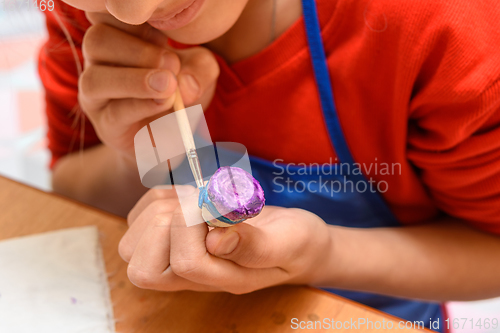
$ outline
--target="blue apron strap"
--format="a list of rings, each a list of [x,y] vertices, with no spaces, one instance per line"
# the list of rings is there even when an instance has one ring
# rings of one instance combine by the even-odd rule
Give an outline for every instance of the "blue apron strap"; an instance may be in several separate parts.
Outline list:
[[[333,145],[337,154],[339,160],[344,163],[354,164],[354,161],[344,137],[337,113],[334,101],[333,91],[329,75],[328,67],[322,40],[320,26],[317,14],[316,4],[314,0],[302,0],[303,12],[308,42],[311,55],[314,72],[319,91],[321,104],[323,111],[324,117],[329,133]]]
[[[333,91],[321,34],[321,29],[317,13],[317,9],[315,0],[302,0],[303,13],[307,37],[315,76],[318,87],[323,114],[330,138],[338,158],[340,162],[350,164],[350,170],[355,170],[355,163],[346,141],[338,116],[334,101]],[[381,196],[377,193],[368,194],[364,196],[373,206],[384,211],[394,220],[393,223],[397,224],[392,213]],[[365,176],[359,173],[348,175],[354,180],[358,182],[362,181],[367,182]]]

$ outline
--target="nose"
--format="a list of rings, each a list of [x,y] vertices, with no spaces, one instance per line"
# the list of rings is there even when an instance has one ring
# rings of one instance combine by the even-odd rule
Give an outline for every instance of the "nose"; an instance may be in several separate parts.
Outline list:
[[[106,0],[105,2],[107,10],[116,18],[121,21],[128,24],[135,25],[139,25],[145,23],[149,19],[160,3],[161,3],[165,0]]]

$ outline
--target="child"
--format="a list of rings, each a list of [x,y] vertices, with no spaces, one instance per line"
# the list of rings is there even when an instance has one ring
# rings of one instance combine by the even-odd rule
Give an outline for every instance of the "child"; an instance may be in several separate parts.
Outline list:
[[[271,0],[68,0],[56,3],[56,12],[47,14],[49,40],[40,54],[40,73],[46,89],[49,147],[52,152],[54,190],[124,216],[136,204],[128,216],[130,228],[120,243],[120,254],[129,264],[129,279],[139,287],[163,290],[219,290],[242,293],[278,284],[291,283],[316,285],[403,318],[427,323],[440,319],[439,331],[447,330],[439,301],[489,298],[500,295],[500,237],[500,155],[500,38],[498,22],[500,7],[497,1]],[[243,143],[251,156],[252,170],[264,188],[268,205],[257,219],[229,228],[209,231],[204,224],[186,228],[173,191],[152,190],[146,193],[138,177],[132,138],[141,127],[170,111],[177,86],[187,105],[203,104],[213,142],[228,141]],[[195,189],[178,187],[189,198]],[[183,44],[203,46],[174,48],[167,44],[179,47]]]

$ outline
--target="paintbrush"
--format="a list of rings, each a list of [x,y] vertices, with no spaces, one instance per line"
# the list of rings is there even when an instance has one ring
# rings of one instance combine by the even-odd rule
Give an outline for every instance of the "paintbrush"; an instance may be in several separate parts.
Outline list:
[[[211,177],[206,188],[204,182],[200,162],[196,150],[195,142],[189,121],[179,89],[177,88],[175,95],[174,106],[174,110],[190,167],[197,186],[200,190],[199,206],[202,211],[203,218],[208,225],[215,227],[228,227],[242,222],[259,214],[264,206],[265,199],[263,190],[259,183],[252,175],[240,168],[227,166],[219,168],[215,174]]]
[[[182,98],[180,92],[178,87],[175,93],[174,108],[177,121],[186,153],[187,158],[198,189],[204,187],[204,184],[201,167],[197,152],[195,143],[192,131]]]

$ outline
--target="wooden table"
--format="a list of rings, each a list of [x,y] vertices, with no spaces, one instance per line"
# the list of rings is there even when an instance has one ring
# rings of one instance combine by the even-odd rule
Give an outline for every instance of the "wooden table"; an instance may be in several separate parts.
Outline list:
[[[65,228],[90,225],[96,225],[100,232],[100,238],[109,279],[116,323],[116,330],[121,333],[136,332],[146,333],[153,332],[228,332],[232,333],[255,332],[281,332],[298,331],[291,328],[293,317],[301,321],[321,321],[325,318],[333,318],[337,321],[348,321],[360,318],[366,318],[374,322],[391,321],[396,329],[400,320],[369,308],[314,288],[297,286],[284,286],[271,288],[245,295],[237,296],[225,293],[210,293],[180,292],[170,293],[142,290],[131,284],[126,275],[127,264],[122,261],[117,252],[118,242],[127,229],[125,220],[54,194],[46,193],[4,178],[0,176],[0,240],[10,238]],[[224,315],[213,310],[217,308],[224,308]],[[393,332],[391,329],[380,329],[375,332]],[[355,331],[341,329],[336,332]]]

